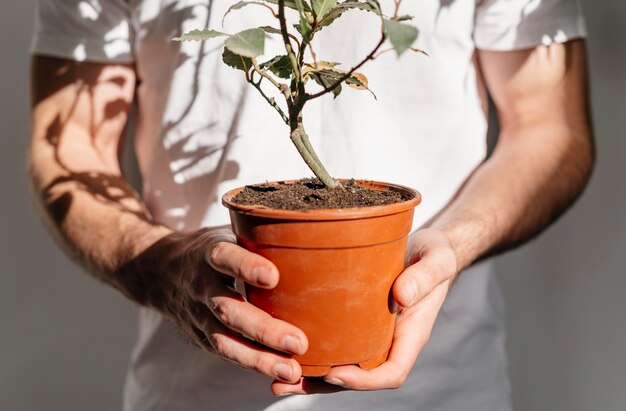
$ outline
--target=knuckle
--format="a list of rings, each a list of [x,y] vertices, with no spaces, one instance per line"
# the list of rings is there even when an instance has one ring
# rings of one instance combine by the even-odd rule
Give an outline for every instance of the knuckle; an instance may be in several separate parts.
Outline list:
[[[214,244],[211,250],[210,257],[211,263],[215,265],[220,265],[221,259],[225,251],[224,249],[227,243],[223,242],[216,242],[218,243]]]
[[[434,250],[433,251],[432,256],[429,260],[428,268],[427,272],[429,280],[433,287],[448,278],[456,272],[456,256],[453,251],[448,247],[441,246]]]
[[[188,289],[190,297],[194,300],[202,300],[206,296],[207,290],[207,282],[205,276],[197,275],[189,281],[188,285]]]
[[[213,314],[215,315],[220,322],[229,327],[231,327],[234,323],[236,315],[236,309],[234,304],[229,301],[224,299],[219,299],[221,300],[214,301],[212,309]]]
[[[456,268],[456,255],[453,249],[449,246],[445,246],[441,245],[443,246],[438,247],[437,253],[438,259],[438,264],[440,269],[445,272],[454,271]]]
[[[256,258],[252,255],[246,255],[242,258],[238,268],[237,275],[244,277],[247,279],[255,280],[252,278],[252,274],[257,264]]]
[[[227,357],[228,355],[227,341],[225,337],[221,334],[217,334],[211,333],[213,334],[209,334],[209,342],[216,354],[222,357]]]
[[[262,343],[267,346],[270,339],[271,332],[271,328],[265,323],[259,323],[259,324],[256,328],[252,337],[255,341]]]
[[[252,369],[258,373],[265,374],[270,374],[269,369],[268,361],[266,360],[264,356],[259,354],[255,356],[252,362],[251,367]]]

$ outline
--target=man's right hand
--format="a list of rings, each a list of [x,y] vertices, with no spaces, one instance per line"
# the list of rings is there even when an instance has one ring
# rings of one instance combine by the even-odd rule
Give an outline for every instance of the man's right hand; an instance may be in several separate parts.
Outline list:
[[[297,382],[301,376],[301,367],[289,355],[305,353],[309,344],[302,330],[276,319],[245,301],[231,286],[237,279],[258,287],[273,288],[278,282],[278,270],[271,262],[236,245],[233,233],[227,229],[204,229],[190,234],[176,233],[155,223],[146,207],[125,180],[119,162],[123,132],[136,89],[136,74],[132,65],[84,63],[36,55],[32,61],[33,121],[29,160],[33,192],[47,222],[72,255],[96,276],[124,293],[134,301],[154,308],[175,322],[183,334],[202,348],[242,367],[287,382]]]
[[[234,234],[227,228],[201,229],[191,234],[174,233],[161,239],[121,270],[120,275],[131,277],[141,277],[136,287],[154,288],[146,294],[139,289],[129,290],[132,294],[139,293],[145,304],[155,308],[175,322],[183,334],[201,348],[241,367],[285,382],[296,383],[301,377],[301,369],[298,362],[288,356],[295,354],[300,355],[306,352],[308,344],[305,334],[295,326],[275,318],[247,302],[234,288],[235,281],[242,281],[253,286],[270,289],[277,285],[279,278],[278,270],[270,261],[237,245]]]

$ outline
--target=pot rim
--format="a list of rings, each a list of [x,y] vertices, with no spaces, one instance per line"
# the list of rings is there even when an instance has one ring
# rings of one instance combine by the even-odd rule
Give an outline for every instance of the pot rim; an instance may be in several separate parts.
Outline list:
[[[258,205],[241,205],[233,202],[232,198],[238,194],[245,187],[239,187],[229,191],[222,196],[222,204],[230,210],[241,214],[272,219],[322,221],[345,220],[378,217],[404,212],[413,208],[420,204],[422,199],[420,192],[412,188],[397,184],[366,180],[354,180],[358,185],[373,189],[391,189],[402,192],[413,194],[414,198],[402,202],[377,206],[347,208],[304,210],[288,210],[276,209]],[[294,183],[299,180],[289,180],[280,182],[288,184]],[[348,179],[338,179],[343,182],[349,181]]]

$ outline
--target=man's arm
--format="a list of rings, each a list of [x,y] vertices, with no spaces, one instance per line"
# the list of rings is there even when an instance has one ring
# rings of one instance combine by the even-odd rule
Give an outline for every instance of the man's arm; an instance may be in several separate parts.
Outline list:
[[[33,116],[29,161],[31,184],[46,221],[71,254],[101,279],[125,291],[124,280],[113,275],[120,265],[138,255],[150,244],[170,234],[170,230],[152,223],[149,212],[123,177],[118,159],[122,136],[135,90],[135,75],[132,66],[79,63],[36,56],[32,62],[31,85]]]
[[[409,240],[407,268],[394,284],[393,293],[401,307],[393,343],[387,362],[369,372],[354,366],[334,368],[325,379],[336,387],[306,380],[295,385],[274,383],[274,393],[299,393],[330,392],[342,389],[365,390],[396,388],[402,385],[430,336],[436,317],[457,274],[476,260],[514,247],[534,236],[560,215],[580,195],[590,176],[594,161],[594,152],[588,106],[585,46],[582,40],[509,52],[478,51],[478,57],[485,81],[497,107],[501,128],[501,134],[493,156],[475,171],[447,207],[424,228],[412,234]]]
[[[594,162],[594,149],[589,112],[585,41],[579,40],[560,45],[541,46],[531,50],[507,52],[478,51],[480,66],[489,91],[496,105],[501,129],[499,140],[491,158],[481,166],[465,185],[454,200],[430,226],[447,232],[458,259],[460,268],[466,267],[478,258],[513,248],[537,234],[566,210],[582,192],[590,177]]]
[[[272,288],[278,283],[278,271],[270,261],[236,246],[233,233],[223,228],[205,229],[192,233],[176,233],[154,222],[145,206],[124,179],[118,159],[123,131],[135,90],[135,73],[132,66],[82,63],[36,56],[32,63],[32,89],[33,121],[29,160],[32,187],[45,219],[73,256],[99,278],[118,289],[135,302],[155,309],[176,323],[183,334],[202,348],[240,366],[284,381],[296,382],[302,372],[296,361],[276,352],[303,354],[307,348],[307,340],[302,331],[291,325],[273,318],[244,301],[229,285],[235,277],[259,287]]]

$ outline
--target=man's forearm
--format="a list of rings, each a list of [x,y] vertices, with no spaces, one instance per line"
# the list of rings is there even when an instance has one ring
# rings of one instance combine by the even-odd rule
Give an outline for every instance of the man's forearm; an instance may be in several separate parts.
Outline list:
[[[501,127],[500,138],[492,157],[476,170],[446,209],[431,222],[431,226],[442,229],[446,232],[457,255],[459,268],[464,268],[479,258],[515,247],[538,233],[563,212],[583,190],[590,176],[594,161],[594,148],[589,116],[585,44],[582,39],[565,43],[507,52],[476,51],[485,82],[497,108]]]
[[[29,167],[33,194],[45,220],[73,257],[99,277],[127,294],[133,278],[120,278],[119,268],[138,255],[159,239],[168,234],[169,230],[154,223],[146,207],[122,176],[117,156],[127,115],[126,109],[112,116],[105,110],[114,101],[118,106],[129,107],[134,95],[134,69],[128,66],[70,62],[65,60],[43,57],[34,57],[32,70],[33,110],[31,143],[29,147]]]
[[[30,162],[31,186],[36,202],[46,224],[70,255],[96,277],[108,283],[128,295],[128,290],[135,287],[130,283],[139,280],[132,278],[121,278],[119,269],[160,239],[168,235],[172,231],[153,222],[144,205],[123,178],[113,174],[101,172],[77,173],[58,170],[52,159],[48,161],[41,158],[42,154],[35,148],[31,155],[40,158]],[[136,300],[136,296],[129,296]]]
[[[477,169],[447,208],[431,222],[430,226],[442,229],[447,233],[457,256],[459,268],[465,268],[477,259],[515,247],[538,233],[565,210],[582,191],[590,176],[593,164],[593,148],[587,130],[574,130],[561,123],[531,125],[503,131],[501,139],[507,141],[498,145],[492,157]]]

